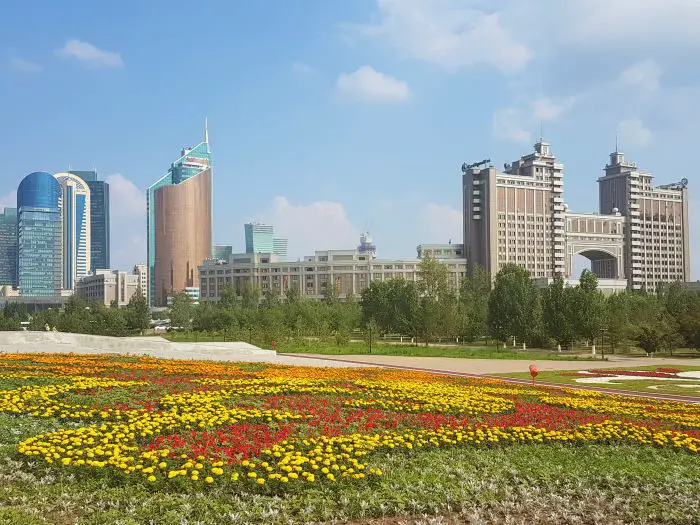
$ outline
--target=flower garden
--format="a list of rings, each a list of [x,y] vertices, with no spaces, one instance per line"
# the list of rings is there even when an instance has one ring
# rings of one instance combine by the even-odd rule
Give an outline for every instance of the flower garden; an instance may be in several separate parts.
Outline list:
[[[242,514],[228,507],[227,513],[202,511],[193,522],[231,522],[233,513],[240,522],[300,522],[431,514],[447,517],[471,510],[481,521],[490,521],[484,512],[510,496],[497,490],[482,502],[480,494],[456,496],[446,488],[426,509],[403,494],[402,482],[420,486],[440,475],[436,486],[452,487],[494,477],[499,468],[474,467],[488,457],[513,458],[528,454],[561,464],[563,457],[576,458],[604,456],[614,463],[621,460],[613,455],[638,456],[636,462],[622,465],[622,471],[657,462],[660,476],[669,465],[677,465],[677,482],[700,474],[700,405],[612,395],[589,391],[523,386],[496,380],[467,379],[396,370],[359,368],[311,368],[258,364],[160,360],[142,357],[11,354],[0,356],[0,415],[7,434],[17,438],[3,440],[5,493],[0,488],[0,508],[19,523],[45,522],[60,514],[63,522],[127,519],[126,501],[144,501],[158,493],[163,500],[215,502],[230,501]],[[15,489],[44,491],[18,479],[24,477],[52,487],[59,479],[87,497],[99,500],[106,491],[124,491],[101,518],[80,508],[45,511],[24,508],[8,495]],[[667,496],[689,495],[697,514],[684,510],[685,518],[698,517],[698,483]],[[191,511],[192,502],[178,516],[165,513],[162,522],[181,523]],[[349,501],[371,493],[387,495],[382,502]],[[318,498],[332,498],[323,508],[313,507]],[[460,475],[457,466],[471,460]],[[590,466],[585,476],[595,476],[595,468]],[[72,489],[61,489],[69,501]],[[258,514],[246,513],[244,502]]]

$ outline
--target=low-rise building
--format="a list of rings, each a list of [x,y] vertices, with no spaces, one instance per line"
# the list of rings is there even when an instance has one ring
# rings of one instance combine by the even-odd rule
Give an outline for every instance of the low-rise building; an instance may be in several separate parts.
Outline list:
[[[83,278],[77,283],[75,292],[77,296],[91,302],[100,302],[109,307],[114,301],[119,306],[126,306],[134,295],[140,292],[145,298],[148,290],[148,271],[146,265],[136,265],[130,274],[126,271],[99,269]]]
[[[245,288],[251,284],[264,293],[270,289],[284,295],[289,289],[297,288],[303,296],[313,299],[321,299],[329,285],[334,286],[336,292],[341,299],[351,295],[357,296],[373,281],[382,281],[394,278],[402,278],[412,281],[418,281],[421,258],[411,259],[374,259],[372,252],[364,252],[358,249],[318,251],[295,262],[282,261],[275,253],[257,253],[233,254],[228,262],[220,260],[207,260],[199,268],[201,301],[217,301],[222,288],[231,287],[240,295]],[[448,267],[451,285],[457,290],[466,273],[466,260],[451,256],[433,257]],[[417,252],[426,258],[424,246],[439,246],[444,250],[447,245],[420,245]]]

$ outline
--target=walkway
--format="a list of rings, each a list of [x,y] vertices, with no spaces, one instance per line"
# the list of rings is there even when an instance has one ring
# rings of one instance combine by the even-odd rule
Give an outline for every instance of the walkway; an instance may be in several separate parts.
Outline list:
[[[365,366],[374,366],[432,373],[462,377],[489,378],[497,379],[516,384],[533,384],[530,380],[502,377],[494,374],[520,372],[527,372],[530,364],[535,363],[539,371],[558,370],[581,370],[595,368],[626,368],[648,366],[666,367],[677,365],[688,365],[690,361],[683,359],[609,356],[609,361],[586,361],[582,360],[560,361],[543,360],[535,361],[503,359],[470,359],[431,357],[388,356],[368,355],[346,355],[332,356],[313,354],[283,354],[296,357],[328,362],[329,360]],[[538,386],[596,391],[632,397],[638,397],[694,403],[700,403],[700,398],[680,395],[641,392],[595,386],[565,384],[537,381]]]

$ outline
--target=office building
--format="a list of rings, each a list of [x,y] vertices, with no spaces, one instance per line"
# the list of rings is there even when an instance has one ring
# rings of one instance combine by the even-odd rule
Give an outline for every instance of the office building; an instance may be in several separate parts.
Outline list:
[[[201,301],[215,301],[224,287],[233,287],[239,295],[250,283],[262,292],[273,290],[282,295],[292,288],[298,289],[301,294],[311,299],[321,299],[331,282],[341,299],[351,295],[358,296],[371,282],[399,278],[415,281],[419,280],[420,259],[375,259],[376,254],[355,249],[319,251],[296,262],[284,262],[274,253],[257,253],[233,254],[229,261],[208,260],[199,268],[201,288],[200,293]],[[435,258],[448,267],[451,285],[456,291],[466,273],[466,260],[448,255],[444,258]],[[418,246],[418,254],[425,253],[424,247]]]
[[[233,250],[232,246],[228,245],[214,245],[212,248],[212,259],[228,261],[232,254],[233,254]]]
[[[147,240],[149,279],[149,305],[154,306],[166,306],[168,298],[183,292],[188,288],[199,288],[198,266],[206,259],[211,258],[212,246],[212,182],[211,159],[207,127],[205,122],[204,141],[193,147],[183,149],[180,157],[173,163],[165,175],[147,189]]]
[[[143,294],[147,289],[147,269],[145,265],[140,265],[135,267],[131,273],[124,271],[99,269],[90,275],[83,278],[76,285],[75,294],[84,299],[91,302],[98,302],[108,306],[115,304],[120,307],[126,306],[137,293]]]
[[[287,256],[288,244],[288,239],[274,236],[274,226],[258,223],[248,223],[244,225],[246,252],[250,254],[257,253],[272,253],[278,256],[281,260],[285,260]]]
[[[90,266],[93,270],[110,268],[110,203],[109,184],[105,181],[98,179],[97,171],[77,171],[71,170],[67,172],[79,177],[87,183],[90,191],[90,247],[91,259]]]
[[[54,176],[45,172],[33,172],[22,180],[17,190],[18,242],[18,286],[22,296],[60,296],[63,282],[63,224],[61,211],[62,187]]]
[[[8,286],[12,287],[17,286],[17,212],[16,208],[5,208],[3,213],[0,213],[0,286]]]
[[[540,139],[535,145],[535,151],[498,171],[489,160],[462,165],[463,187],[464,248],[470,274],[477,265],[495,275],[505,264],[512,263],[527,269],[533,278],[543,282],[557,275],[572,279],[574,260],[578,254],[588,258],[602,288],[615,291],[623,288],[653,291],[664,281],[686,280],[689,273],[688,236],[687,181],[656,188],[651,187],[651,176],[639,172],[634,164],[626,163],[621,153],[614,153],[603,177],[599,179],[600,213],[578,213],[570,211],[563,200],[564,167],[551,152],[550,145]]]
[[[90,273],[91,269],[91,237],[90,190],[86,182],[79,177],[70,173],[58,173],[54,176],[62,186],[61,210],[63,221],[63,288],[69,290],[74,289],[76,282]]]
[[[635,163],[626,161],[623,153],[616,151],[610,154],[610,160],[605,169],[605,175],[598,179],[600,213],[620,212],[626,219],[626,227],[624,237],[624,264],[630,288],[634,290],[656,291],[665,283],[675,281],[688,281],[690,277],[688,190],[686,177],[678,182],[654,187],[652,175],[639,170]]]

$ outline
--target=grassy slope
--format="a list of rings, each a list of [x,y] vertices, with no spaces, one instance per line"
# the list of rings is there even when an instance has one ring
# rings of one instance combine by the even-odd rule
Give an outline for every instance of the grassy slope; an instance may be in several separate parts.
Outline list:
[[[385,477],[375,483],[322,485],[282,497],[232,492],[230,485],[207,489],[156,490],[140,481],[124,484],[119,479],[84,477],[77,478],[62,470],[30,466],[15,454],[13,444],[22,438],[57,426],[54,422],[23,417],[0,416],[0,522],[18,525],[45,523],[137,524],[156,519],[155,523],[304,523],[333,520],[364,520],[394,515],[412,516],[441,515],[448,521],[471,520],[476,523],[503,523],[509,515],[511,522],[552,523],[700,523],[700,462],[697,458],[667,450],[622,446],[591,446],[579,447],[523,445],[506,449],[447,449],[386,457]],[[376,523],[398,523],[379,519]]]

